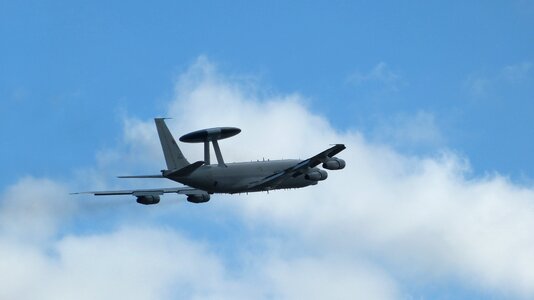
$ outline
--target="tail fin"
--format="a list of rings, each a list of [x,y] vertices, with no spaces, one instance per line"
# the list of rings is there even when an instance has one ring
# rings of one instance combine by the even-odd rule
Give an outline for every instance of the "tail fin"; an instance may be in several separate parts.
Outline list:
[[[168,170],[180,169],[190,164],[189,163],[182,153],[164,121],[164,118],[154,118],[155,122],[165,158]]]

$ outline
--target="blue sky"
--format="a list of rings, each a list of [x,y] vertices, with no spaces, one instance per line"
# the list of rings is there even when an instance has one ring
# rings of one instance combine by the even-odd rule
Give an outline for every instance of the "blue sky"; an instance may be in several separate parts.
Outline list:
[[[56,150],[46,155],[65,171],[117,135],[119,123],[114,121],[120,110],[134,111],[144,118],[160,114],[164,102],[172,92],[172,80],[200,55],[206,55],[230,75],[254,77],[269,91],[299,92],[309,97],[311,110],[327,115],[338,128],[357,128],[371,133],[378,124],[399,115],[409,117],[421,110],[431,114],[448,146],[466,154],[478,172],[497,170],[515,177],[523,173],[532,178],[532,166],[526,162],[534,149],[528,136],[533,134],[529,121],[534,108],[532,102],[532,24],[533,4],[528,1],[428,3],[424,2],[377,2],[370,4],[352,2],[250,3],[198,2],[194,5],[170,1],[149,5],[133,2],[126,6],[119,2],[82,4],[67,1],[31,2],[24,3],[2,2],[2,85],[2,128],[7,128],[24,114],[41,126],[22,127],[38,143],[51,142],[81,155],[68,161]],[[386,64],[388,71],[398,76],[397,82],[354,83],[350,79],[354,73],[367,73],[380,63]],[[527,70],[512,83],[502,77],[504,67],[528,64]],[[27,158],[31,153],[9,146],[10,157]],[[20,134],[6,134],[9,145],[22,143]],[[484,91],[475,92],[469,87],[477,81],[485,82]],[[46,172],[46,167],[35,157],[36,172]],[[79,128],[85,128],[86,136],[78,135]],[[65,139],[76,142],[65,146]],[[387,88],[388,83],[396,86],[394,90]]]
[[[476,185],[473,190],[489,188],[488,195],[502,195],[502,199],[517,199],[517,210],[532,208],[534,135],[534,2],[526,0],[510,1],[429,1],[377,1],[370,3],[355,1],[232,2],[200,1],[189,3],[162,0],[155,3],[94,1],[82,4],[69,1],[0,2],[0,124],[3,172],[0,176],[0,191],[7,196],[23,184],[49,186],[51,198],[58,191],[129,185],[112,179],[116,172],[149,172],[161,168],[160,154],[153,139],[142,134],[154,129],[149,119],[157,116],[182,117],[173,125],[178,131],[236,122],[245,126],[242,136],[263,127],[242,116],[241,109],[254,116],[256,105],[268,107],[273,102],[287,110],[320,118],[330,125],[317,136],[349,138],[359,150],[346,155],[368,154],[368,149],[377,149],[371,160],[395,161],[391,170],[401,183],[433,169],[431,161],[457,182]],[[293,223],[282,204],[274,205],[270,219],[254,222],[258,209],[271,210],[257,203],[266,195],[255,195],[254,206],[234,204],[247,199],[222,196],[211,208],[165,205],[160,209],[138,207],[121,197],[118,207],[99,198],[65,213],[63,226],[49,224],[49,214],[42,218],[53,233],[45,234],[46,248],[57,249],[69,238],[86,242],[87,235],[96,234],[104,239],[131,233],[122,229],[138,220],[157,232],[166,227],[174,240],[203,244],[204,250],[223,265],[220,281],[246,287],[245,261],[233,252],[246,252],[252,259],[286,241],[285,232],[302,234],[305,227],[272,225],[280,221]],[[485,260],[458,272],[424,262],[416,262],[377,250],[395,243],[412,244],[383,228],[386,237],[347,247],[362,255],[341,254],[364,264],[362,274],[371,269],[377,283],[392,282],[392,293],[370,295],[387,298],[532,297],[534,287],[530,281],[509,290],[480,274],[507,273],[497,268],[490,268]],[[243,153],[231,146],[228,156],[251,155],[250,160],[268,154],[308,156],[334,141],[299,142],[281,138],[290,146],[269,146],[265,153]],[[302,133],[301,124],[323,127],[314,117],[293,116],[277,119],[284,112],[266,109],[281,125],[296,127],[288,132]],[[435,187],[456,200],[472,193],[450,184]],[[302,269],[322,263],[328,267],[342,263],[328,259],[308,259]],[[532,278],[517,270],[501,281]],[[210,111],[196,119],[184,112],[183,106],[191,106],[194,112]],[[279,287],[275,277],[264,276],[257,280]],[[416,185],[420,194],[406,194],[406,199],[419,199],[425,187]],[[292,292],[283,289],[273,297],[292,298]],[[303,234],[302,240],[311,248],[316,239]],[[378,180],[380,186],[406,191],[403,186],[394,187]],[[469,255],[449,258],[460,265]],[[365,240],[368,232],[347,232]],[[428,257],[442,259],[433,247]],[[461,245],[464,239],[452,234],[450,238]],[[355,179],[367,180],[358,173],[347,173]],[[290,193],[291,197],[306,199],[306,194]],[[281,193],[268,201],[285,201]],[[532,249],[534,243],[528,239],[523,249]],[[406,260],[417,266],[414,270],[407,270]],[[227,295],[226,291],[213,288],[214,294]],[[470,276],[478,276],[482,279],[463,281]],[[270,258],[281,263],[286,256]],[[213,96],[208,101],[197,94]],[[240,100],[228,101],[228,94]],[[6,196],[2,206],[10,207]],[[339,274],[334,266],[329,274]],[[241,141],[259,142],[245,137]],[[218,116],[216,109],[227,110]],[[137,154],[151,159],[136,159]],[[148,186],[161,183],[142,182]],[[303,253],[314,252],[304,247]]]

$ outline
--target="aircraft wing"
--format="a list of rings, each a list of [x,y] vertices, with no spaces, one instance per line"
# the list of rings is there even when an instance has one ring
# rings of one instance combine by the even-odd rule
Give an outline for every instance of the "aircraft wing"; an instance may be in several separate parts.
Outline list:
[[[145,189],[125,190],[103,191],[95,191],[83,192],[71,193],[74,194],[92,194],[96,196],[113,195],[132,195],[136,196],[151,195],[162,195],[166,193],[173,193],[190,195],[194,195],[209,194],[205,191],[201,190],[190,187],[176,187],[172,188],[165,188]]]
[[[305,173],[305,171],[318,165],[324,162],[329,158],[334,156],[346,148],[344,144],[337,144],[332,147],[308,159],[304,160],[293,166],[283,171],[273,174],[255,182],[252,182],[247,188],[254,189],[262,188],[265,189],[272,189],[278,185],[286,179],[290,177],[296,177]]]

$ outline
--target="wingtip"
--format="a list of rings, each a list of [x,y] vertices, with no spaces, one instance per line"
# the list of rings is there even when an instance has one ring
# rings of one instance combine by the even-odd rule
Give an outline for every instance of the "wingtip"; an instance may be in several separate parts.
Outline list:
[[[344,148],[346,148],[345,144],[335,143],[337,144],[330,144],[330,146],[340,146]]]

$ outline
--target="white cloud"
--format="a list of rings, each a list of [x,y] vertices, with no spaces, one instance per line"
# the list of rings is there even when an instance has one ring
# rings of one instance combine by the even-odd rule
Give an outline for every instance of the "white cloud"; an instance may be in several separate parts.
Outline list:
[[[283,231],[290,230],[306,241],[327,251],[343,247],[348,253],[359,248],[366,253],[380,253],[383,258],[393,265],[408,269],[415,269],[419,279],[432,281],[432,276],[447,276],[483,289],[493,289],[518,294],[534,295],[534,274],[528,264],[534,260],[534,239],[525,233],[534,226],[534,214],[531,203],[534,199],[534,190],[517,186],[498,175],[468,180],[469,168],[464,159],[447,152],[438,157],[423,158],[402,156],[387,148],[370,144],[357,133],[340,133],[331,128],[325,119],[309,112],[301,103],[305,102],[297,95],[264,99],[256,99],[242,93],[235,84],[227,84],[204,62],[192,67],[192,72],[205,72],[207,78],[180,90],[169,111],[179,122],[174,132],[186,132],[193,129],[218,125],[238,126],[245,129],[241,135],[224,143],[225,154],[232,159],[251,158],[251,154],[269,153],[271,158],[280,158],[286,155],[312,155],[333,142],[345,142],[348,149],[339,156],[346,158],[349,168],[339,172],[330,172],[330,179],[315,187],[298,191],[273,193],[268,198],[263,194],[255,194],[232,202],[251,223],[261,220],[267,225]],[[194,151],[201,152],[198,146]]]
[[[65,186],[48,179],[39,179],[31,177],[26,177],[7,189],[1,196],[2,202],[0,202],[0,231],[2,235],[11,238],[28,242],[38,241],[39,242],[51,238],[57,231],[62,222],[76,210],[76,204],[68,198],[68,193]]]
[[[372,134],[373,139],[385,144],[402,148],[413,148],[418,149],[431,147],[435,149],[445,145],[445,139],[436,123],[435,118],[433,114],[425,111],[419,111],[414,114],[400,113],[394,116],[390,116],[386,119],[378,119],[378,124]]]
[[[380,62],[370,70],[370,71],[366,73],[362,73],[357,71],[350,75],[348,79],[348,82],[358,85],[366,83],[379,83],[387,89],[391,90],[396,91],[402,86],[406,84],[405,80],[402,77],[399,73],[392,70],[390,68],[385,62]]]
[[[52,299],[65,298],[88,299],[161,299],[176,298],[199,299],[245,299],[272,298],[297,299],[305,295],[338,295],[364,295],[371,299],[392,299],[395,291],[394,283],[385,275],[362,263],[339,261],[334,263],[324,258],[307,258],[295,260],[283,253],[276,253],[276,248],[285,247],[277,240],[259,250],[236,245],[232,250],[238,252],[237,260],[242,267],[228,268],[228,258],[220,253],[215,243],[187,238],[178,230],[168,227],[152,225],[145,220],[131,218],[123,220],[121,227],[98,233],[80,233],[72,228],[65,230],[66,220],[75,216],[75,210],[70,210],[71,214],[60,212],[66,200],[65,190],[62,185],[49,180],[33,179],[24,179],[8,189],[7,195],[22,196],[2,198],[2,213],[7,219],[1,223],[0,248],[0,299]],[[31,191],[31,202],[41,203],[28,210],[24,191]],[[32,224],[15,232],[24,234],[13,239],[11,228],[21,224]],[[306,284],[317,284],[311,288]],[[25,204],[14,205],[20,201]]]
[[[470,75],[467,79],[465,83],[468,89],[471,94],[477,97],[481,97],[487,95],[491,86],[492,86],[492,80],[488,78],[474,75]]]
[[[519,82],[527,78],[531,69],[532,69],[532,63],[528,62],[524,62],[516,64],[505,66],[502,71],[502,76],[507,80],[511,82]]]
[[[530,62],[526,61],[520,63],[504,66],[500,71],[493,74],[473,74],[469,75],[465,83],[469,91],[473,96],[480,97],[485,97],[497,91],[501,88],[510,86],[510,85],[523,83],[529,79],[531,75],[531,71],[533,64]]]
[[[439,286],[441,280],[452,281],[471,289],[497,291],[511,297],[534,297],[534,239],[530,233],[534,227],[534,188],[518,186],[497,174],[472,179],[467,160],[447,151],[436,157],[403,156],[386,146],[372,144],[356,131],[340,132],[331,127],[325,118],[311,113],[300,95],[278,95],[262,98],[240,86],[239,82],[227,82],[207,59],[200,59],[177,83],[176,97],[170,103],[166,116],[173,117],[168,123],[176,137],[192,130],[214,126],[237,126],[244,130],[239,136],[220,142],[226,161],[310,156],[324,149],[331,143],[344,142],[348,148],[338,156],[347,160],[347,169],[331,172],[328,180],[308,189],[228,196],[215,195],[207,205],[189,207],[200,215],[199,224],[205,223],[204,214],[238,222],[246,234],[225,253],[211,240],[201,241],[185,236],[171,224],[143,226],[138,218],[125,218],[121,228],[88,235],[57,225],[72,216],[76,209],[61,210],[65,188],[49,180],[24,179],[4,192],[0,215],[9,217],[1,223],[0,250],[0,298],[62,298],[68,296],[95,298],[114,297],[140,299],[165,298],[320,298],[335,296],[342,298],[391,299],[406,293],[405,286]],[[101,168],[135,162],[132,158],[139,156],[141,161],[134,169],[155,160],[156,170],[164,166],[153,121],[126,118],[123,142],[114,149],[119,155],[101,156]],[[23,226],[26,235],[44,236],[44,242],[29,244],[10,237],[14,225],[26,216],[28,210],[42,213],[37,226],[30,222]],[[25,205],[8,204],[7,199],[39,199],[38,204],[59,201],[57,205],[31,210]],[[192,160],[202,158],[202,145],[184,145],[184,153]]]
[[[0,283],[0,299],[52,299],[65,298],[88,299],[165,299],[169,298],[208,299],[230,298],[235,299],[254,298],[254,290],[231,278],[227,273],[219,258],[203,245],[186,239],[176,232],[170,232],[163,229],[139,229],[135,227],[97,235],[67,236],[45,246],[31,247],[27,245],[2,242],[0,249],[2,257],[0,273],[3,279]],[[127,224],[131,227],[136,225]]]
[[[273,286],[272,291],[273,298],[280,299],[348,299],[356,298],[369,299],[392,299],[397,296],[395,283],[386,275],[372,267],[365,266],[365,264],[356,264],[340,259],[325,259],[314,257],[310,258],[300,258],[292,261],[282,260],[270,261],[267,266],[267,273]]]

